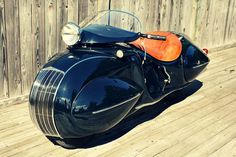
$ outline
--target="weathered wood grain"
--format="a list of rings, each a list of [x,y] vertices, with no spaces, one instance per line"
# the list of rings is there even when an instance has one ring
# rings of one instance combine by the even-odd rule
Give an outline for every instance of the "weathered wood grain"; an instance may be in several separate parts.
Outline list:
[[[6,32],[6,48],[7,54],[8,74],[8,82],[9,96],[12,97],[19,95],[21,95],[21,62],[20,45],[20,41],[19,36],[20,38],[19,29],[20,29],[19,24],[19,0],[10,0],[12,1],[5,0],[4,3],[5,12]]]
[[[81,22],[87,18],[87,17],[96,15],[98,11],[107,10],[109,6],[109,0],[81,0],[80,2],[79,0],[79,7],[78,5],[79,12],[78,10],[79,14],[79,17],[78,15],[79,21],[80,22]]]
[[[33,0],[32,5],[32,45],[33,61],[33,65],[34,69],[32,73],[34,77],[36,74],[44,63],[45,63],[46,59],[45,44],[46,43],[45,38],[45,1],[41,0]]]
[[[236,1],[234,0],[230,0],[227,7],[227,17],[226,22],[227,22],[226,24],[224,38],[225,39],[224,42],[227,43],[229,42],[234,43],[236,40],[235,38],[236,34],[235,28],[236,26]]]
[[[1,86],[0,95],[0,99],[8,96],[8,84],[7,71],[8,73],[7,66],[6,49],[6,44],[5,27],[5,16],[3,0],[0,0],[0,88]]]
[[[21,67],[21,77],[22,81],[21,83],[22,93],[20,94],[28,94],[30,90],[30,87],[33,81],[34,77],[32,74],[32,72],[34,69],[32,65],[36,64],[33,61],[32,42],[32,17],[32,1],[30,0],[25,0],[23,1],[19,1],[19,16],[20,40],[20,50],[21,64],[20,69]]]
[[[67,22],[68,18],[68,0],[57,0],[57,26],[56,24],[57,28],[57,32],[56,36],[57,42],[57,52],[60,52],[66,48],[66,46],[64,42],[62,40],[61,35],[61,31],[63,27]]]
[[[57,51],[57,40],[56,40],[58,35],[57,28],[57,1],[55,0],[48,0],[50,1],[45,1],[45,24],[44,28],[45,32],[45,52],[48,59],[52,57]]]
[[[108,9],[110,4],[111,9],[123,10],[132,13],[138,17],[143,25],[142,32],[146,32],[158,30],[165,31],[169,30],[184,33],[192,38],[197,45],[208,48],[215,51],[221,49],[235,46],[236,42],[236,0],[175,0],[108,0],[42,0],[28,0],[24,1],[18,0],[0,0],[0,52],[0,87],[3,87],[0,91],[0,99],[8,99],[24,95],[29,93],[29,89],[36,74],[45,62],[56,53],[64,50],[66,46],[61,38],[61,30],[64,24],[68,21],[81,22],[87,17],[93,14],[94,16],[98,11]],[[131,20],[123,21],[117,17],[116,21],[120,26],[130,25]]]
[[[78,18],[79,12],[78,13],[79,2],[81,1],[75,0],[68,0],[68,21],[72,21],[78,23],[79,17]]]
[[[211,157],[220,157],[225,155],[225,152],[227,152],[227,156],[232,156],[232,157],[236,155],[236,148],[235,150],[236,146],[236,138],[233,139],[228,143],[224,145],[216,151],[210,155],[208,156]]]
[[[87,12],[88,8],[88,0],[80,0],[78,6],[78,21],[81,22],[88,16],[88,10]]]

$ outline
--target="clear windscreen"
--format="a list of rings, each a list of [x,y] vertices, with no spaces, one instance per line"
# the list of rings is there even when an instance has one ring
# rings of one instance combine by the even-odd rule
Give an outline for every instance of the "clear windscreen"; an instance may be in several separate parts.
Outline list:
[[[140,32],[142,28],[141,27],[141,23],[137,17],[130,13],[122,11],[116,10],[105,10],[97,13],[88,17],[78,25],[82,28],[92,24],[94,24],[109,25],[114,27],[121,28],[121,29],[133,32]]]

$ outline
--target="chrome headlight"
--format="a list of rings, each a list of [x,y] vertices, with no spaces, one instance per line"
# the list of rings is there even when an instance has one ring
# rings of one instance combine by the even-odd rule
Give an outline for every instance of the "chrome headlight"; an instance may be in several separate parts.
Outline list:
[[[79,40],[80,42],[80,27],[76,24],[72,22],[69,22],[63,27],[62,32],[62,38],[65,43],[70,46],[76,44]]]

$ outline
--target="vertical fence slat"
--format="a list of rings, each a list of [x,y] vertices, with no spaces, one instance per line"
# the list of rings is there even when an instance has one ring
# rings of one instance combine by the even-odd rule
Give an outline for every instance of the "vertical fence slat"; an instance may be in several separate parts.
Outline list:
[[[236,37],[235,39],[236,33],[236,29],[235,31],[236,25],[236,1],[234,0],[229,0],[229,2],[227,8],[226,23],[224,31],[224,43],[229,42],[233,43],[236,42]]]
[[[32,9],[32,40],[33,44],[32,45],[32,49],[33,57],[32,64],[34,68],[33,73],[35,77],[37,71],[38,71],[45,62],[46,59],[45,44],[45,5],[44,6],[45,1],[39,0],[33,0]]]
[[[224,1],[216,0],[218,1],[212,0],[201,0],[197,1],[197,8],[196,23],[195,28],[196,26],[195,38],[194,40],[200,45],[204,47],[206,47],[206,46],[211,48],[217,45],[223,45],[224,41],[224,33],[226,25],[227,10],[226,9],[228,4],[228,0]]]
[[[212,25],[212,27],[209,27],[209,31],[210,29],[214,30],[212,36],[211,35],[212,39],[211,38],[212,43],[211,48],[214,45],[222,45],[224,41],[224,33],[226,25],[226,21],[227,11],[229,0],[223,0],[225,1],[218,0],[217,1],[213,1],[211,2],[215,4],[215,7],[210,9],[212,9],[212,11],[211,13],[215,15],[214,17],[214,21]],[[209,42],[209,37],[208,40]],[[225,9],[222,9],[223,8]],[[213,38],[214,37],[216,38]]]
[[[233,5],[233,9],[232,13],[233,17],[232,16],[231,23],[229,29],[231,28],[231,30],[230,33],[231,31],[230,37],[228,41],[235,42],[236,42],[236,29],[235,31],[236,27],[236,1],[234,1],[234,5],[232,4]]]
[[[88,9],[87,7],[88,12],[88,16],[92,14],[95,14],[98,9],[98,0],[88,0]],[[102,1],[99,2],[102,3]]]
[[[68,0],[68,21],[72,21],[78,23],[78,18],[79,12],[78,14],[79,1],[77,0]]]
[[[110,9],[109,8],[109,0],[96,0],[98,1],[97,4],[97,11],[106,10]]]
[[[68,19],[68,0],[57,0],[57,35],[56,33],[57,39],[57,52],[60,52],[66,48],[66,46],[64,42],[62,40],[61,35],[61,31],[64,25],[67,23]]]
[[[78,10],[78,15],[79,13],[78,19],[79,17],[79,22],[81,22],[87,17],[92,15],[96,15],[97,12],[103,10],[108,10],[109,2],[109,0],[80,0],[78,4],[79,5]]]
[[[88,16],[88,0],[80,0],[78,4],[78,21],[81,22]]]
[[[0,0],[0,88],[1,86],[0,95],[0,99],[8,97],[8,85],[7,70],[7,66],[6,49],[5,32],[5,17],[4,19],[5,14],[4,9],[4,5],[3,0]]]
[[[5,10],[6,34],[6,46],[8,62],[8,77],[9,81],[8,83],[9,95],[10,97],[14,97],[20,95],[21,95],[21,68],[20,57],[21,59],[19,48],[20,44],[19,37],[19,1],[17,0],[5,0],[4,3]]]
[[[32,24],[31,26],[32,20],[32,1],[30,0],[26,0],[22,1],[19,1],[19,13],[20,33],[20,44],[21,64],[21,68],[22,88],[22,94],[28,94],[32,83],[33,77],[32,72],[34,69],[32,65],[33,54],[32,49]]]
[[[55,0],[47,0],[49,1],[45,1],[45,24],[44,28],[45,34],[45,51],[47,58],[51,58],[57,51],[57,39],[56,41],[57,35],[57,1]]]
[[[194,0],[189,1],[191,0],[183,0],[183,4],[182,2],[183,7],[182,7],[183,9],[181,13],[182,15],[182,19],[180,25],[180,31],[183,33],[188,34],[188,37],[189,35],[192,39],[194,38],[194,34],[196,27],[195,29],[195,24],[196,14],[197,4],[195,0],[193,1]]]

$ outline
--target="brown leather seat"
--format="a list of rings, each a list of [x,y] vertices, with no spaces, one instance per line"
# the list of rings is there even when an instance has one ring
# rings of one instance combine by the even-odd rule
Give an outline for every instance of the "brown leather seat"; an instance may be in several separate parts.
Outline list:
[[[167,61],[167,62],[176,60],[180,55],[182,50],[182,46],[181,42],[178,37],[174,34],[169,32],[159,32],[155,31],[157,32],[149,32],[146,34],[158,35],[162,36],[166,36],[166,40],[165,41],[149,39],[145,38],[140,38],[135,41],[134,41],[130,43],[144,51],[146,50],[147,53],[152,56],[158,60],[163,61]],[[145,49],[144,47],[145,45]]]

